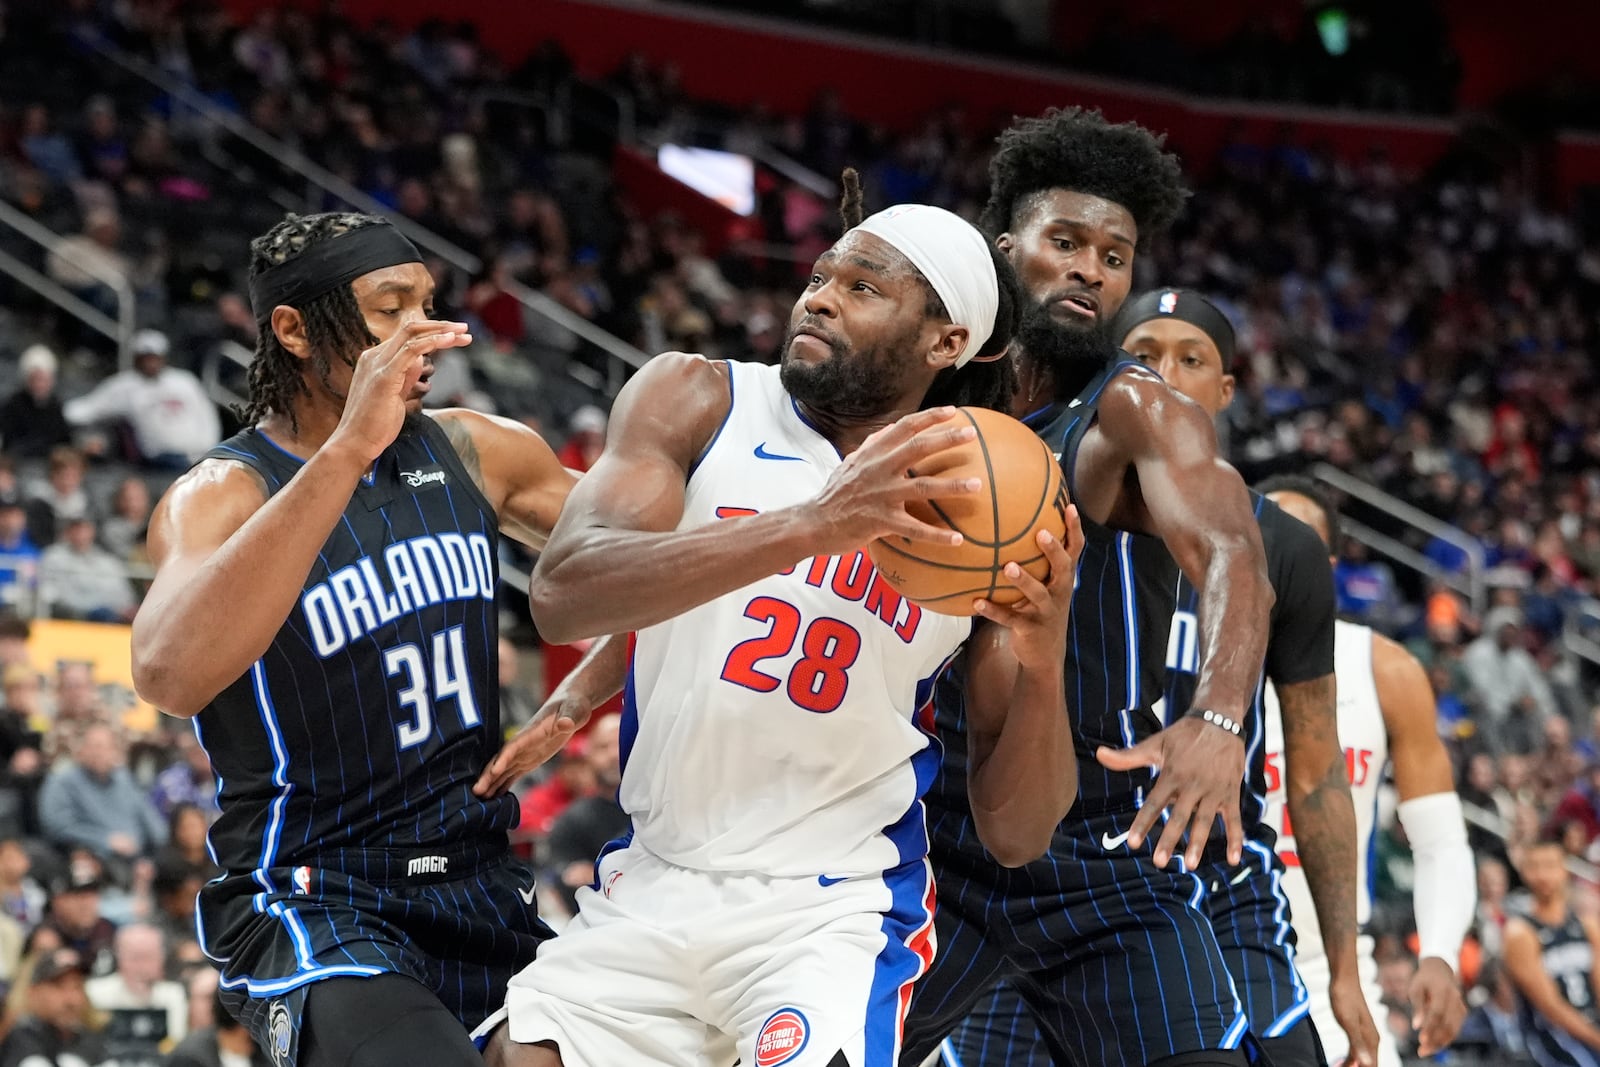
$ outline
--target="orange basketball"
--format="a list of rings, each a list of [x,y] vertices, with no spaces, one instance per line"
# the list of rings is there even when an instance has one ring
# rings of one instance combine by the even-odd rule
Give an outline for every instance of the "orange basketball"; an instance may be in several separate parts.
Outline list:
[[[907,510],[921,521],[962,533],[962,543],[954,547],[928,544],[893,535],[873,542],[867,550],[880,575],[900,594],[930,610],[954,616],[973,615],[972,602],[980,597],[1005,606],[1023,595],[1003,574],[1004,565],[1015,561],[1037,579],[1048,577],[1049,565],[1035,538],[1041,528],[1062,540],[1065,536],[1068,496],[1057,460],[1047,446],[1030,428],[1003,413],[963,406],[953,418],[966,421],[977,429],[977,439],[924,460],[914,471],[915,475],[980,479],[980,491],[951,499],[910,503]]]

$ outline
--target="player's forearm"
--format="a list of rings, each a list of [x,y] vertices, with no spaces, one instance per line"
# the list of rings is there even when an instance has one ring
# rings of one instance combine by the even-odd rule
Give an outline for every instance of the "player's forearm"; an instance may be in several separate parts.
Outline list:
[[[593,527],[568,533],[559,529],[534,568],[529,591],[532,614],[541,635],[557,644],[640,629],[662,622],[796,564],[814,550],[814,529],[798,509],[784,509],[760,514],[734,517],[686,530],[658,532]]]
[[[1459,799],[1452,789],[1437,793],[1404,799],[1396,812],[1411,844],[1415,867],[1413,899],[1417,925],[1419,958],[1439,958],[1454,971],[1458,970],[1461,946],[1476,915],[1476,875],[1474,858],[1468,841]]]
[[[1536,1007],[1537,1011],[1542,1014],[1551,1022],[1587,1046],[1593,1049],[1600,1049],[1600,1026],[1596,1026],[1587,1016],[1558,997],[1551,999],[1548,1004]]]
[[[549,701],[574,700],[592,711],[622,690],[626,680],[628,657],[629,634],[604,635],[596,640],[579,663],[550,694]]]
[[[366,467],[357,456],[330,445],[316,452],[281,490],[269,498],[203,565],[180,581],[164,586],[159,579],[133,621],[132,662],[135,686],[139,694],[169,714],[192,717],[263,655],[297,603],[311,568],[346,508]]]
[[[1078,792],[1078,767],[1064,694],[1064,681],[1059,666],[1053,670],[1018,670],[999,732],[991,748],[969,768],[968,792],[977,831],[985,847],[1003,866],[1020,866],[1047,852],[1055,829],[1071,808]]]
[[[1342,759],[1326,768],[1314,786],[1301,792],[1290,774],[1287,803],[1300,859],[1323,938],[1332,981],[1358,981],[1356,879],[1352,876],[1357,866],[1355,815],[1345,766]],[[1294,763],[1292,755],[1288,763],[1292,771]]]
[[[1268,579],[1264,553],[1258,535],[1218,535],[1189,562],[1179,556],[1178,562],[1199,592],[1199,622],[1202,638],[1202,658],[1192,707],[1217,710],[1238,720],[1254,696],[1264,660],[1274,594]],[[1250,532],[1256,531],[1252,520]]]

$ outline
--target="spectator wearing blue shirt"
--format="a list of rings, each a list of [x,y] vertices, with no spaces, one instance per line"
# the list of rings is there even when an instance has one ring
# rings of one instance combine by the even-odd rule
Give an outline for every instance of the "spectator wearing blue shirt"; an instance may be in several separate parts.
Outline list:
[[[20,493],[13,490],[0,493],[0,602],[13,607],[26,603],[31,597],[36,584],[41,552],[28,533],[28,514]]]
[[[105,724],[93,724],[83,731],[72,763],[49,773],[39,798],[41,824],[47,837],[63,848],[83,847],[103,858],[131,859],[150,855],[166,841],[167,827],[124,765],[124,752],[114,730]]]
[[[1347,537],[1343,556],[1335,566],[1335,576],[1338,611],[1366,624],[1385,628],[1397,619],[1400,611],[1400,599],[1392,571],[1386,564],[1369,560],[1365,545]]]
[[[170,817],[174,809],[182,804],[194,805],[210,820],[220,812],[216,801],[217,789],[209,758],[193,733],[183,732],[175,735],[174,746],[179,758],[157,775],[151,794],[152,803],[163,817]]]

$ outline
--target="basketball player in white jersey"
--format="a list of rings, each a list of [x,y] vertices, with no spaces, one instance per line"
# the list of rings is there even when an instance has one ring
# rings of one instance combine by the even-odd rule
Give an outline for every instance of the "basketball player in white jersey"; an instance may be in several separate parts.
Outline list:
[[[920,800],[940,757],[916,718],[927,711],[935,678],[969,638],[970,620],[923,612],[880,581],[862,547],[892,532],[926,543],[956,544],[959,535],[912,519],[905,502],[977,491],[978,482],[915,475],[917,463],[974,435],[943,425],[950,409],[920,410],[931,387],[948,396],[962,376],[994,379],[993,403],[1004,399],[1003,366],[968,365],[972,357],[1000,356],[1021,310],[1014,276],[976,229],[944,210],[911,204],[865,219],[822,256],[793,314],[780,368],[666,354],[643,369],[617,399],[605,453],[571,499],[535,571],[530,596],[542,634],[559,641],[637,630],[625,699],[620,800],[632,819],[632,834],[606,850],[572,924],[510,985],[505,1026],[486,1049],[490,1063],[608,1067],[637,1064],[785,1067],[893,1067],[911,987],[932,959],[933,886]],[[1081,536],[1070,508],[1068,545],[1040,535],[1053,575],[1042,585],[1014,566],[1006,572],[1026,598],[1010,610],[985,601],[966,653],[978,750],[968,781],[981,838],[999,862],[1017,865],[1041,855],[1077,792],[1062,673],[1067,616]]]
[[[1419,965],[1409,990],[1422,1057],[1431,1056],[1451,1044],[1467,1014],[1456,973],[1462,941],[1474,917],[1476,899],[1475,869],[1448,755],[1437,733],[1434,695],[1422,666],[1402,646],[1368,628],[1339,621],[1335,641],[1339,740],[1345,753],[1358,824],[1358,922],[1364,925],[1370,918],[1374,874],[1372,863],[1378,791],[1386,763],[1392,763],[1399,800],[1398,816],[1411,845],[1416,869],[1413,899],[1419,945]],[[1333,1022],[1329,1008],[1327,960],[1283,800],[1283,786],[1269,775],[1268,820],[1276,820],[1278,851],[1288,870],[1284,879],[1298,940],[1295,963],[1310,993],[1313,1016],[1329,1062],[1338,1065],[1347,1053],[1343,1033]],[[1279,478],[1257,487],[1274,503],[1316,530],[1336,556],[1337,515],[1308,479]],[[1376,1018],[1384,1019],[1371,936],[1359,938],[1361,979]],[[1275,692],[1267,688],[1266,737],[1268,767],[1282,758],[1282,720]],[[1379,1067],[1400,1067],[1392,1033],[1380,1025]]]

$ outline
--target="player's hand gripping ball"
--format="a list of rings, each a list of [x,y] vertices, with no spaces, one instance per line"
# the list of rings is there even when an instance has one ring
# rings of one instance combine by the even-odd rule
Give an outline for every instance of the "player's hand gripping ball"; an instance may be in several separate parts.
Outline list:
[[[952,419],[972,425],[978,433],[974,440],[939,453],[917,464],[913,475],[979,479],[981,491],[945,500],[914,500],[905,506],[920,521],[960,532],[963,541],[955,546],[930,545],[894,535],[871,542],[867,550],[881,577],[896,591],[927,609],[954,616],[973,615],[973,601],[982,598],[1003,606],[1015,603],[1024,595],[1003,575],[1004,566],[1015,561],[1040,582],[1048,580],[1049,563],[1037,544],[1037,532],[1047,530],[1059,541],[1065,541],[1068,497],[1060,465],[1046,444],[1027,426],[1005,414],[981,408],[962,407]]]

